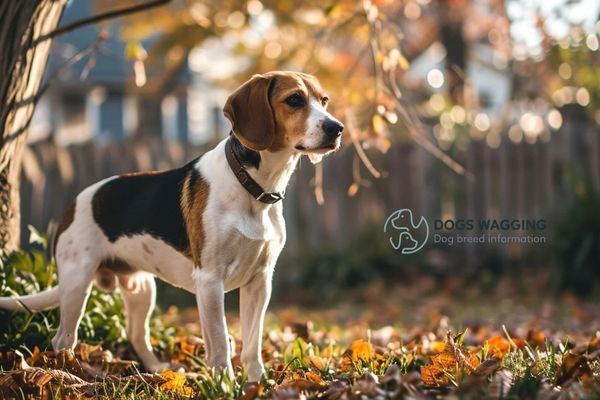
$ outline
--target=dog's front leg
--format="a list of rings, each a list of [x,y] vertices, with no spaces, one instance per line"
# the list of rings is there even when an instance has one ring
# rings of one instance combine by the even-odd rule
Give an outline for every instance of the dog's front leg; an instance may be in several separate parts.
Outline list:
[[[261,354],[264,318],[271,293],[271,285],[272,271],[269,270],[257,275],[247,284],[240,288],[240,308],[243,345],[241,356],[241,360],[248,373],[248,379],[250,382],[259,381],[264,372],[264,368]]]
[[[224,285],[222,279],[217,278],[201,270],[196,270],[194,274],[196,282],[196,295],[204,339],[206,348],[207,362],[209,366],[224,370],[233,377],[233,370],[231,362],[231,358],[227,327],[224,310]]]

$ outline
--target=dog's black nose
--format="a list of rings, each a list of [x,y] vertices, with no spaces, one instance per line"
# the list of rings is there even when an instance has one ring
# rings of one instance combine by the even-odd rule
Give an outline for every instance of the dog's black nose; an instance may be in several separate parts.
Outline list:
[[[344,128],[343,124],[338,121],[333,119],[327,118],[323,123],[322,127],[326,135],[333,138],[340,136]]]

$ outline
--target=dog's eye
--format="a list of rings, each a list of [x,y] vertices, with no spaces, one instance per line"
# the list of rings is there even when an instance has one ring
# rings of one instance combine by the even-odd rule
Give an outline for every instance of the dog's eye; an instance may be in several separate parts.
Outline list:
[[[300,108],[304,106],[305,104],[304,98],[299,94],[296,93],[291,95],[285,99],[286,104],[294,108]]]
[[[325,106],[328,104],[329,101],[329,98],[326,96],[325,96],[321,98],[321,103],[324,107]]]

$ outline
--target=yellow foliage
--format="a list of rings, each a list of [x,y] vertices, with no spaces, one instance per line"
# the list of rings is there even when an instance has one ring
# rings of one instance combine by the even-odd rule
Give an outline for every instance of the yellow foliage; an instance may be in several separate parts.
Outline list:
[[[352,343],[350,347],[350,355],[353,361],[357,362],[361,360],[365,361],[369,361],[375,356],[375,352],[371,344],[362,340],[357,340]]]
[[[186,377],[182,373],[166,370],[159,375],[167,381],[160,385],[160,390],[173,392],[182,395],[187,396],[191,396],[192,392],[192,388],[185,386],[186,382]]]

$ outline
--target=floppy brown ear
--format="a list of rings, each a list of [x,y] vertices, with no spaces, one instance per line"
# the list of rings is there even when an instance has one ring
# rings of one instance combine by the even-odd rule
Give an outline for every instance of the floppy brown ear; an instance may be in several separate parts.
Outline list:
[[[269,94],[269,88],[272,78],[267,78],[260,75],[255,75],[229,96],[223,110],[225,115],[231,122],[233,132],[243,145],[253,150],[258,151],[264,150],[270,147],[274,140],[275,136],[275,122],[274,113],[270,103]]]

